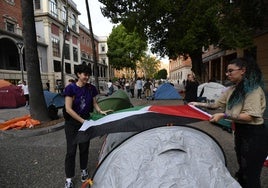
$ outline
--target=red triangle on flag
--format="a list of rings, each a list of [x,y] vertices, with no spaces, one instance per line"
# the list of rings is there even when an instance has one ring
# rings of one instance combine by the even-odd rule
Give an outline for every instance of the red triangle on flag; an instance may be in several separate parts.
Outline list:
[[[153,105],[147,110],[160,113],[170,115],[180,116],[185,117],[194,118],[202,120],[209,120],[211,116],[211,115],[193,106],[188,105],[170,106],[155,106]]]

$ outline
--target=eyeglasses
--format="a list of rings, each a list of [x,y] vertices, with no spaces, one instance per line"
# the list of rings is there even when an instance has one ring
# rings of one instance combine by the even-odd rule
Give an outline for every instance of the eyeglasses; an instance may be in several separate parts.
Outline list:
[[[240,69],[229,69],[224,73],[228,74],[232,74],[233,71],[242,70]]]

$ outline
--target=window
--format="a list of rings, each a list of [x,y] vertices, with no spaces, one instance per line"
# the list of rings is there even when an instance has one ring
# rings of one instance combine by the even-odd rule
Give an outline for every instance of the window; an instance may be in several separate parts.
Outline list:
[[[53,56],[58,57],[60,57],[60,40],[56,38],[52,37],[52,44],[53,52]]]
[[[61,72],[61,62],[59,61],[54,60],[53,62],[54,66],[54,72]]]
[[[70,49],[69,44],[65,44],[65,47],[64,51],[65,49],[65,54],[64,55],[65,59],[71,60],[70,59]]]
[[[65,22],[67,17],[66,16],[67,11],[65,6],[63,6],[62,12],[62,16],[63,22]]]
[[[105,46],[103,44],[101,47],[101,51],[104,52],[105,52]]]
[[[6,24],[6,30],[10,32],[13,32],[14,34],[15,30],[15,24],[7,21]]]
[[[71,74],[71,67],[70,63],[65,63],[65,72],[69,74]]]
[[[76,18],[74,14],[73,13],[71,22],[72,28],[75,32],[76,30]]]
[[[73,60],[76,62],[78,62],[78,49],[75,47],[73,47]]]
[[[50,6],[49,4],[50,8],[50,12],[52,15],[53,16],[57,18],[58,18],[58,13],[57,9],[58,9],[57,5],[57,1],[55,0],[50,0]]]
[[[41,9],[41,7],[40,0],[34,0],[34,6],[35,10]]]

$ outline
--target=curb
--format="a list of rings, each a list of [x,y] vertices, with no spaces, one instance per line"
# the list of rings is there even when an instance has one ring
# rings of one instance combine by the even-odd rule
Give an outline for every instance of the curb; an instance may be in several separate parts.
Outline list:
[[[58,131],[64,128],[64,122],[61,122],[53,126],[47,127],[42,128],[34,130],[14,130],[0,131],[0,140],[2,140],[8,138],[17,138],[30,137],[42,135]]]

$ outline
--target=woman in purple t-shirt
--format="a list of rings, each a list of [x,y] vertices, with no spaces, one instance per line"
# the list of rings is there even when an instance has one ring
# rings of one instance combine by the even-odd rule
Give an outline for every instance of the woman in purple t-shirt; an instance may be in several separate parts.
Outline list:
[[[75,159],[77,147],[77,144],[74,144],[75,139],[79,129],[83,124],[87,123],[90,116],[90,112],[95,108],[97,112],[106,115],[106,111],[102,111],[98,105],[96,101],[96,96],[98,93],[96,87],[88,83],[91,72],[90,68],[85,65],[78,65],[75,69],[75,73],[78,79],[77,83],[72,83],[67,86],[64,91],[65,99],[65,107],[66,111],[65,120],[65,131],[67,146],[67,150],[65,158],[65,169],[66,177],[65,188],[71,188],[74,186],[72,180],[75,174]],[[81,181],[84,182],[88,177],[88,172],[87,168],[88,160],[89,144],[89,140],[88,142],[79,144],[80,165],[81,171]]]

